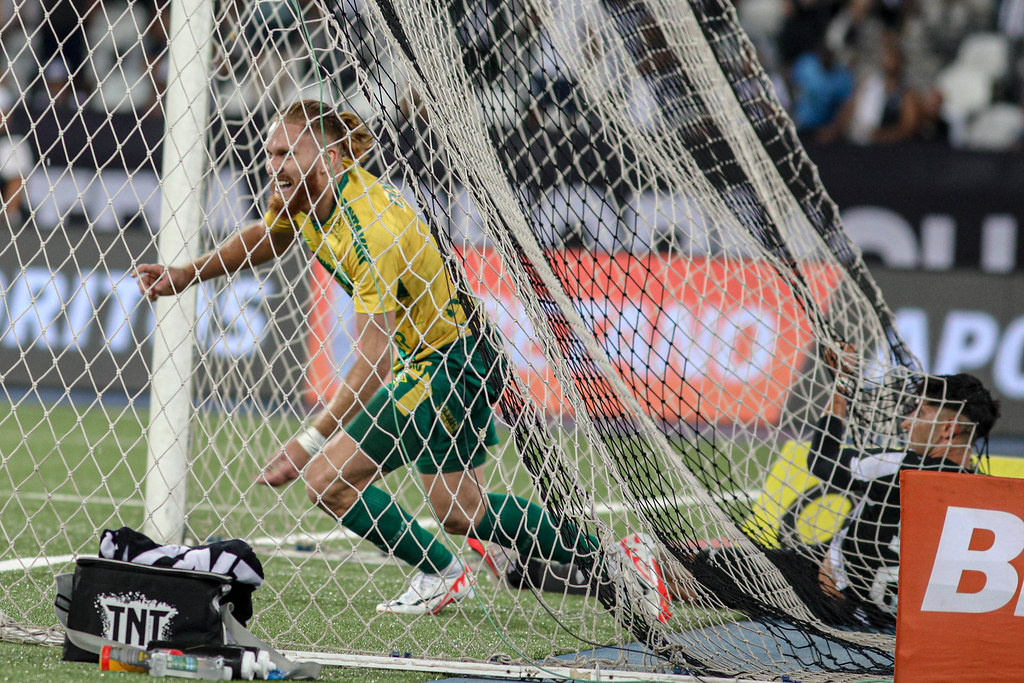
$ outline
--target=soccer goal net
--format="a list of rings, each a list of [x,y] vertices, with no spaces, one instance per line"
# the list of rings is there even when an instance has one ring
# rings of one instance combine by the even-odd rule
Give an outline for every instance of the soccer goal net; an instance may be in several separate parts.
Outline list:
[[[818,570],[857,497],[811,476],[806,449],[828,397],[838,388],[849,399],[849,436],[861,446],[894,444],[904,397],[916,386],[917,366],[803,150],[727,0],[115,0],[87,2],[6,3],[0,173],[8,238],[0,249],[0,358],[5,400],[0,409],[0,628],[5,639],[59,639],[52,612],[53,578],[77,557],[96,554],[101,530],[130,526],[166,543],[197,545],[237,536],[251,543],[266,567],[251,628],[277,646],[349,664],[560,675],[600,668],[648,679],[661,675],[857,680],[891,674],[895,577],[880,572],[854,591],[867,603],[832,620]],[[385,211],[408,204],[421,217],[402,224],[442,256],[451,299],[431,302],[479,345],[499,438],[484,466],[483,489],[542,509],[574,555],[568,563],[529,559],[524,525],[512,549],[485,545],[497,575],[429,503],[417,465],[399,467],[375,484],[475,573],[475,594],[431,617],[379,613],[375,607],[403,593],[416,570],[314,506],[301,480],[275,489],[253,481],[281,445],[305,431],[361,360],[356,324],[368,310],[340,261],[369,262],[373,291],[397,301],[393,378],[416,373],[422,348],[398,334],[423,285],[415,265],[391,280],[372,268]],[[288,105],[307,98],[358,115],[374,138],[356,195],[339,192],[332,230],[353,252],[313,258],[302,237],[281,257],[149,302],[131,275],[139,263],[185,264],[264,216],[271,187],[265,168],[268,128]],[[435,443],[438,428],[486,444],[487,422],[448,416],[444,394],[424,397],[437,409],[432,425],[399,420],[398,408],[381,413]],[[409,437],[381,446],[388,433],[368,428],[360,449],[412,457]],[[654,563],[666,584],[660,594],[648,585]]]

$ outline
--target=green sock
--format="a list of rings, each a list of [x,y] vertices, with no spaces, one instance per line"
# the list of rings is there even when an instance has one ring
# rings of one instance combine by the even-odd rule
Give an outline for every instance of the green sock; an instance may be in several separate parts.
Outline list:
[[[450,565],[454,558],[451,552],[423,527],[386,492],[370,485],[363,492],[355,504],[340,520],[345,527],[372,543],[383,551],[392,553],[400,559],[426,573],[439,574]]]
[[[575,554],[593,554],[599,546],[596,539],[580,532],[573,524],[565,523],[569,538],[574,545],[574,549],[569,549],[549,516],[541,507],[522,498],[504,494],[487,494],[488,510],[472,532],[480,541],[492,541],[509,548],[515,548],[523,557],[532,557],[565,564],[570,562]]]

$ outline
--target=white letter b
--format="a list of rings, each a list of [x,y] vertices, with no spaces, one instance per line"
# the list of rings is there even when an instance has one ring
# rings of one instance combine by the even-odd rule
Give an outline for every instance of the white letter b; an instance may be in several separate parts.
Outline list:
[[[1017,591],[1018,581],[1017,570],[1009,563],[1024,550],[1024,522],[1015,515],[1006,512],[950,506],[947,512],[933,567],[922,605],[921,611],[973,613],[982,613],[997,610],[1008,604]],[[964,571],[981,572],[985,578],[984,588],[976,593],[959,593],[958,588]],[[970,542],[976,528],[991,531],[995,537],[992,546],[985,550],[970,550]],[[1021,615],[1024,606],[1019,603],[1014,614]]]

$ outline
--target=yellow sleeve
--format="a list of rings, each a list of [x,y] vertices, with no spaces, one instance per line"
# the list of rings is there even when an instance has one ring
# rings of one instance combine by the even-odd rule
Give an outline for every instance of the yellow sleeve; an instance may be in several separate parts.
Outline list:
[[[267,211],[264,216],[264,221],[271,232],[282,233],[289,233],[294,234],[297,229],[285,212],[275,213]]]

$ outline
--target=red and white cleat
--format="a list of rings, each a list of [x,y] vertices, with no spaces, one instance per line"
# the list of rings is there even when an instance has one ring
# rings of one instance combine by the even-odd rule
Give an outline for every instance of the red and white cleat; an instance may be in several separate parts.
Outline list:
[[[659,562],[653,550],[654,544],[650,538],[644,534],[631,534],[620,541],[618,545],[620,550],[627,560],[627,567],[631,568],[642,589],[644,606],[648,613],[663,623],[667,623],[672,616],[671,609],[672,599],[664,579]]]
[[[467,542],[470,548],[481,557],[486,567],[499,579],[504,579],[508,569],[518,558],[518,553],[493,542],[486,543],[474,538],[467,538]]]
[[[474,596],[472,573],[468,567],[463,567],[463,571],[454,578],[448,578],[438,575],[419,572],[413,578],[409,589],[396,599],[377,605],[377,612],[415,615],[430,614],[435,615],[441,612],[447,605]]]

